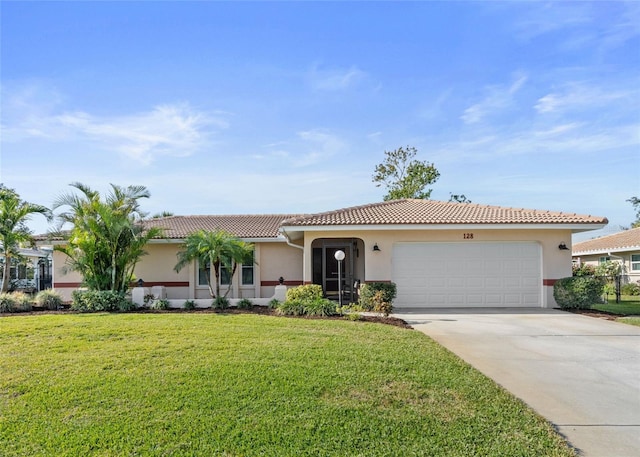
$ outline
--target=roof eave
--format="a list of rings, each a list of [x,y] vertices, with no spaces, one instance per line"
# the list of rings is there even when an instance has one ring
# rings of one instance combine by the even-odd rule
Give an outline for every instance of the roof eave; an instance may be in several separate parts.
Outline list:
[[[260,243],[283,242],[287,242],[283,235],[279,235],[275,237],[237,237],[245,242],[250,243]],[[149,240],[149,244],[183,244],[186,237],[182,238],[156,238]]]
[[[600,229],[606,226],[606,223],[537,223],[535,224],[523,223],[492,224],[474,223],[468,224],[369,224],[357,225],[359,224],[337,225],[281,226],[280,230],[289,233],[301,232],[332,231],[377,231],[400,230],[488,230],[524,229],[529,230],[535,229],[552,230],[570,230],[574,233]]]
[[[640,245],[636,246],[630,246],[610,248],[595,249],[593,250],[576,251],[572,252],[572,256],[589,255],[594,255],[612,253],[629,252],[636,251],[640,251]]]

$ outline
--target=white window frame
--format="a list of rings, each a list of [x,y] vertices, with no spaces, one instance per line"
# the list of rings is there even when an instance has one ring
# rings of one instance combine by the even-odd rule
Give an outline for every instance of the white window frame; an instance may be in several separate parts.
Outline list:
[[[640,254],[631,254],[631,271],[640,271]]]
[[[253,286],[255,283],[255,267],[254,269],[255,261],[255,251],[253,251],[252,259],[250,264],[240,264],[240,278],[241,286]],[[244,274],[245,270],[247,271],[251,271],[251,282],[244,282]]]

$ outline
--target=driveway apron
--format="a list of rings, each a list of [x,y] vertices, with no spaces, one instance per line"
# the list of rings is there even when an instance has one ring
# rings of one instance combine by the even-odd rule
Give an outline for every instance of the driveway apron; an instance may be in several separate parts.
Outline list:
[[[394,314],[438,342],[515,395],[552,423],[582,457],[625,457],[640,456],[640,327],[550,309],[417,309],[409,311],[404,310]]]

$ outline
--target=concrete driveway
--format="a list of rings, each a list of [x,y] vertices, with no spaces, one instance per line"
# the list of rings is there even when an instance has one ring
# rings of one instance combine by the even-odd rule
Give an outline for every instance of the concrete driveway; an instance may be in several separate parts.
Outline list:
[[[553,424],[557,429],[582,456],[623,457],[640,456],[640,327],[554,310],[536,309],[425,309],[399,312],[393,315],[402,319],[438,342],[521,399]]]

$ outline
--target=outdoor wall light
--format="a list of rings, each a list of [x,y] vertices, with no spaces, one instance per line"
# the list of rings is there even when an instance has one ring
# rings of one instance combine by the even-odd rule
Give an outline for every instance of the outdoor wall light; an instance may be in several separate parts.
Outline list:
[[[377,244],[376,242],[373,247],[373,251],[376,252],[380,252],[381,250]]]
[[[142,278],[139,278],[137,282],[137,286],[139,287],[143,287],[144,286],[144,282]]]
[[[560,251],[561,250],[569,250],[569,249],[563,241],[562,243],[560,243],[558,247]]]

